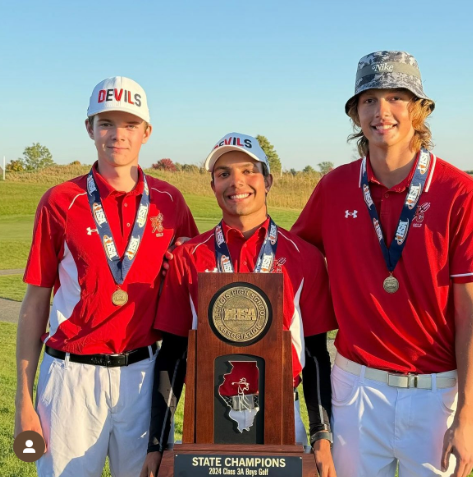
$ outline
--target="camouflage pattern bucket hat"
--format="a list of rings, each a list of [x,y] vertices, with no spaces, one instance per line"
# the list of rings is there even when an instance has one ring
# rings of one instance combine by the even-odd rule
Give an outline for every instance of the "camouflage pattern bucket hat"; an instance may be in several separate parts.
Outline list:
[[[360,59],[357,70],[354,95],[348,100],[345,106],[345,110],[348,115],[349,102],[360,93],[369,89],[391,89],[404,88],[410,91],[418,98],[432,100],[424,93],[421,76],[417,61],[413,56],[406,52],[398,51],[378,51],[367,55]],[[433,103],[430,110],[433,111],[435,104]]]

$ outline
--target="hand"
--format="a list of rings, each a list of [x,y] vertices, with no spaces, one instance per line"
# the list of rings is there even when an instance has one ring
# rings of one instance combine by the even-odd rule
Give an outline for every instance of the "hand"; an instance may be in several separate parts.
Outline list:
[[[35,411],[32,404],[17,407],[15,416],[14,439],[21,433],[25,431],[34,431],[40,435],[44,438],[38,414]],[[47,450],[46,441],[45,443],[45,453]]]
[[[169,269],[169,261],[173,260],[174,257],[172,253],[175,247],[183,245],[185,243],[191,239],[188,237],[180,237],[176,239],[176,240],[168,249],[165,253],[161,271],[162,276],[164,277]]]
[[[313,447],[314,451],[314,455],[315,461],[320,477],[336,477],[336,473],[332,456],[331,451],[331,446],[330,442],[326,439],[320,439],[314,443]]]
[[[473,422],[460,423],[455,420],[451,427],[445,432],[441,461],[441,467],[444,472],[448,469],[450,454],[453,454],[456,458],[456,465],[452,477],[467,477],[473,468]]]
[[[162,453],[155,451],[156,452],[151,452],[147,454],[146,458],[141,471],[140,477],[157,477],[162,458]]]

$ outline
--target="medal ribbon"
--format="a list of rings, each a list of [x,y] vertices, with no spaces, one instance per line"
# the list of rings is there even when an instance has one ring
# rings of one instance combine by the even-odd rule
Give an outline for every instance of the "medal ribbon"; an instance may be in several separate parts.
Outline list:
[[[362,177],[361,181],[363,196],[371,218],[375,232],[378,238],[388,270],[392,273],[400,259],[407,240],[408,232],[416,211],[417,205],[424,188],[426,180],[429,174],[431,159],[431,154],[426,149],[422,149],[419,153],[415,173],[408,190],[394,238],[389,249],[387,247],[383,235],[377,211],[372,199],[368,179],[366,161],[366,156],[363,160],[362,167]]]
[[[256,264],[253,273],[267,273],[271,272],[277,248],[278,233],[277,226],[270,217],[268,230],[260,250]],[[215,237],[215,252],[218,272],[223,273],[234,273],[234,269],[228,246],[226,242],[222,227],[222,220],[215,230],[214,239]]]
[[[150,205],[149,190],[145,176],[143,173],[144,188],[133,228],[123,259],[121,261],[118,254],[110,227],[105,213],[96,182],[91,168],[87,178],[87,195],[91,211],[95,221],[97,230],[102,243],[110,270],[116,283],[122,285],[134,261],[142,239]]]

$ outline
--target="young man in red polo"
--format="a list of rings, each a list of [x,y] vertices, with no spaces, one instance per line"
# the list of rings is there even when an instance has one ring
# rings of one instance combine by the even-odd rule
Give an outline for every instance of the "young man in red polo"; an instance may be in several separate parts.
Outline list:
[[[394,476],[397,464],[400,476],[445,476],[466,477],[472,468],[473,458],[473,179],[431,153],[431,133],[425,121],[434,108],[434,102],[425,95],[417,62],[409,53],[394,51],[379,51],[363,57],[359,62],[354,95],[346,104],[346,112],[353,121],[361,159],[336,169],[322,178],[292,231],[322,250],[327,260],[335,311],[340,327],[335,344],[338,352],[332,375],[333,397],[334,462],[340,477]]]
[[[276,225],[267,213],[266,198],[273,181],[266,156],[255,138],[233,132],[220,140],[205,161],[205,166],[212,174],[211,185],[224,218],[217,227],[193,239],[176,249],[165,280],[154,327],[163,332],[163,345],[157,361],[148,453],[141,477],[155,476],[161,461],[161,454],[167,443],[171,417],[181,393],[184,377],[188,332],[197,326],[198,272],[263,272],[282,273],[284,280],[283,316],[285,329],[291,331],[293,350],[293,370],[294,386],[300,383],[300,375],[307,359],[313,361],[316,370],[310,379],[304,379],[304,387],[310,418],[311,443],[314,447],[316,462],[323,477],[335,476],[330,450],[331,437],[329,424],[330,406],[330,360],[326,345],[326,331],[337,328],[332,308],[324,259],[318,250],[289,232]],[[295,400],[296,442],[307,443],[306,433],[299,414],[299,402]],[[239,419],[237,410],[233,409],[229,412],[238,422],[242,433],[252,418],[251,412]],[[234,395],[245,390],[235,388]],[[306,350],[311,354],[306,359]]]
[[[154,364],[158,334],[153,328],[161,279],[160,270],[164,254],[176,236],[195,236],[197,231],[193,218],[179,191],[165,182],[145,175],[138,164],[139,151],[152,132],[145,92],[135,81],[122,77],[112,77],[96,85],[90,100],[86,128],[97,149],[98,159],[87,174],[52,188],[43,196],[37,210],[32,245],[24,279],[28,286],[20,314],[17,339],[17,364],[18,372],[15,435],[28,429],[43,434],[48,450],[37,463],[38,475],[44,477],[61,476],[100,477],[108,454],[113,477],[137,477],[146,454]],[[43,343],[45,348],[38,384],[36,410],[32,402],[34,377]],[[50,311],[50,299],[52,290],[55,297]]]

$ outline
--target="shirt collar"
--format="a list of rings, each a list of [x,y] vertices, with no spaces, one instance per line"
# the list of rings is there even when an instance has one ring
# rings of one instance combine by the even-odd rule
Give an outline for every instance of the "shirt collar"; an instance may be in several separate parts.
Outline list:
[[[243,240],[246,240],[243,235],[241,231],[228,225],[222,219],[222,228],[225,238],[228,243],[236,238],[239,238]],[[268,217],[259,227],[248,240],[254,237],[260,237],[264,238],[266,236],[269,226],[270,218]]]
[[[409,173],[407,177],[402,181],[398,184],[389,189],[395,192],[401,192],[407,189],[410,185],[412,179],[415,173],[416,167],[417,167],[418,157],[417,157],[413,164]],[[368,154],[366,157],[366,164],[368,180],[369,182],[381,185],[381,186],[385,187],[376,177],[372,168],[370,159]]]
[[[144,190],[144,174],[141,168],[138,165],[138,181],[136,185],[133,190],[127,193],[123,191],[118,191],[111,186],[101,175],[98,171],[98,161],[96,161],[92,167],[92,172],[95,180],[102,200],[107,198],[110,194],[115,195],[130,195],[135,196],[142,195]]]

